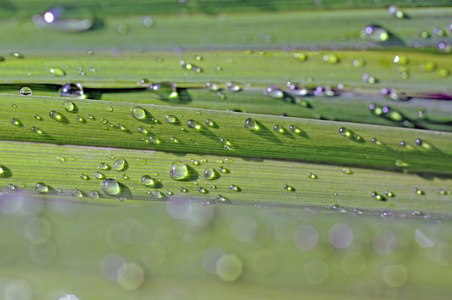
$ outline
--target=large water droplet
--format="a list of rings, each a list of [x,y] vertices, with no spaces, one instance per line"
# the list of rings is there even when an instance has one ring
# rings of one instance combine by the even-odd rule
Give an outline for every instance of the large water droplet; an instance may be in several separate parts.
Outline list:
[[[60,96],[65,97],[72,97],[77,98],[84,99],[85,97],[82,85],[79,83],[72,83],[68,82],[60,89],[59,94]]]
[[[43,16],[34,16],[33,21],[38,28],[44,27],[48,27],[57,30],[67,32],[74,32],[85,31],[90,29],[94,27],[95,22],[95,18],[93,13],[90,9],[83,7],[79,6],[75,5],[61,5],[55,6],[50,9],[43,14]]]
[[[134,118],[138,120],[142,120],[146,119],[147,115],[146,110],[140,107],[134,107],[131,109],[131,113]]]
[[[32,91],[31,88],[27,87],[22,87],[20,90],[20,95],[24,96],[28,96],[32,95]]]
[[[71,112],[75,112],[77,111],[76,106],[72,101],[64,101],[63,103],[63,107],[66,111]]]
[[[204,175],[204,179],[211,180],[216,179],[218,176],[218,174],[215,169],[211,168],[207,168],[206,170],[205,168]]]
[[[170,168],[170,178],[174,180],[183,180],[187,178],[189,174],[189,171],[187,165],[181,162],[177,161],[175,162],[173,162]]]
[[[119,183],[115,180],[110,178],[105,180],[101,183],[101,187],[104,192],[108,195],[113,196],[115,196],[119,194],[121,190]]]

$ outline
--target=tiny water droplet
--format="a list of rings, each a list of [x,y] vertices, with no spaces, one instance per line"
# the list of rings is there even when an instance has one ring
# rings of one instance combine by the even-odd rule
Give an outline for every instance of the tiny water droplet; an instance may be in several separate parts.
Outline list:
[[[294,125],[290,125],[289,128],[290,131],[297,134],[299,134],[303,131],[301,129]]]
[[[339,62],[339,57],[335,54],[326,54],[328,55],[324,55],[322,59],[323,59],[324,62],[326,62],[330,64],[335,64]]]
[[[227,85],[228,90],[232,92],[238,92],[242,90],[242,88],[238,83],[234,82],[228,82]]]
[[[308,57],[307,54],[303,53],[302,53],[296,52],[298,53],[294,53],[294,58],[301,62],[302,62],[306,61]]]
[[[91,120],[95,120],[95,117],[93,115],[89,114],[87,114],[86,117]]]
[[[222,166],[219,166],[218,168],[219,172],[224,173],[225,174],[230,172],[230,171]]]
[[[170,178],[174,180],[182,180],[186,179],[189,175],[189,171],[187,165],[179,161],[176,161],[175,163],[174,161],[170,167]]]
[[[104,179],[105,177],[105,175],[100,172],[94,172],[94,177],[97,179]]]
[[[286,184],[284,184],[283,187],[285,190],[290,191],[294,191],[294,188],[293,187]]]
[[[376,192],[372,192],[371,195],[374,199],[381,201],[387,200],[383,197],[383,196]]]
[[[123,171],[127,169],[128,167],[128,162],[124,159],[121,158],[116,160],[113,166],[113,169],[116,171]]]
[[[267,87],[264,91],[263,94],[271,98],[277,99],[281,99],[284,98],[284,92],[277,86],[272,85],[272,86]]]
[[[448,193],[446,191],[442,189],[438,189],[437,192],[441,195],[445,195]]]
[[[59,122],[64,121],[65,117],[60,113],[54,110],[51,110],[49,113],[50,118],[52,118],[54,120]]]
[[[318,176],[312,173],[310,173],[309,172],[308,177],[312,179],[317,179],[318,177]]]
[[[50,189],[46,184],[42,182],[38,182],[37,184],[36,182],[35,188],[34,186],[36,192],[43,193],[47,193],[51,190]]]
[[[332,206],[331,209],[332,210],[339,213],[346,213],[347,211],[339,205],[337,204],[336,204]]]
[[[82,174],[81,173],[80,178],[83,180],[90,180],[90,177],[88,175]]]
[[[394,193],[393,193],[389,191],[385,191],[385,195],[389,197],[395,197]]]
[[[213,189],[216,189],[217,187],[217,186],[212,184],[212,185],[209,186]]]
[[[21,127],[24,125],[19,120],[15,118],[11,118],[10,120],[11,124],[19,127]]]
[[[197,189],[198,192],[204,194],[208,192],[205,188],[199,187]]]
[[[149,28],[151,28],[153,26],[154,22],[152,17],[150,16],[145,16],[144,18],[143,16],[142,22],[143,26]]]
[[[60,156],[56,156],[56,159],[61,163],[67,162],[66,161],[66,159],[65,158]]]
[[[230,189],[233,191],[238,192],[242,190],[237,186],[235,185],[230,185]]]
[[[213,120],[209,119],[206,119],[205,124],[206,122],[206,126],[211,127],[215,127],[216,125],[216,124]]]
[[[424,191],[417,188],[415,188],[415,193],[418,195],[425,195],[425,192]]]
[[[174,193],[168,190],[166,190],[165,193],[167,196],[172,196],[173,194]]]
[[[390,220],[393,219],[394,215],[395,214],[391,211],[383,211],[381,215],[381,218],[386,220]]]
[[[228,202],[228,199],[225,197],[219,194],[216,198],[217,202],[221,203],[225,203]]]
[[[405,15],[401,9],[397,6],[393,5],[390,5],[388,9],[388,13],[392,16],[398,19],[402,19],[406,16]]]
[[[98,167],[100,169],[105,170],[109,170],[111,168],[110,165],[109,165],[106,163],[100,163]]]
[[[408,167],[409,165],[409,164],[401,160],[396,160],[395,163],[396,166],[401,167]]]
[[[50,73],[57,77],[61,77],[66,76],[66,75],[65,71],[59,68],[50,68]]]
[[[157,137],[151,137],[153,136],[149,137],[149,142],[153,143],[154,144],[160,144],[161,142],[159,138]]]
[[[86,123],[86,120],[81,116],[77,115],[75,118],[76,121],[82,123]]]
[[[146,135],[147,134],[150,132],[145,128],[146,127],[140,126],[138,128],[137,126],[137,131],[141,133]]]
[[[31,88],[27,87],[22,87],[20,90],[20,95],[24,96],[28,96],[32,95],[32,91]]]
[[[347,138],[357,141],[362,141],[362,137],[355,133],[350,130],[346,129],[345,127],[341,127],[339,130],[339,134]]]
[[[140,182],[142,184],[149,187],[153,187],[159,184],[158,180],[151,177],[147,175],[145,175],[141,177]]]
[[[106,110],[108,111],[106,112],[113,112],[113,107],[112,106],[108,106]]]
[[[115,180],[110,178],[111,179],[106,179],[101,183],[101,187],[102,189],[107,195],[114,196],[118,195],[120,192],[121,191],[119,183]]]
[[[34,117],[36,119],[41,121],[42,120],[44,119],[39,115],[35,114]]]
[[[344,174],[348,174],[349,175],[353,174],[353,172],[350,168],[346,167],[342,169],[342,171]]]
[[[181,187],[180,190],[182,193],[186,193],[189,191],[185,188]]]
[[[187,125],[188,127],[199,131],[200,130],[202,129],[201,125],[196,122],[195,120],[191,119],[187,121]]]
[[[63,103],[63,107],[66,111],[70,112],[74,112],[76,111],[76,107],[74,103],[71,101],[64,101]]]
[[[44,132],[40,129],[35,126],[32,126],[30,129],[31,131],[36,133],[39,134],[43,134]]]
[[[418,35],[422,38],[426,39],[429,38],[430,34],[425,30],[424,29],[420,29],[418,32]]]

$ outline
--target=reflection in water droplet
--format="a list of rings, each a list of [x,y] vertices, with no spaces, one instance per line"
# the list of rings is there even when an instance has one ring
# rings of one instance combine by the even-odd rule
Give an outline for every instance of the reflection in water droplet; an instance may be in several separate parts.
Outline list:
[[[119,183],[115,180],[110,178],[105,180],[101,183],[101,187],[102,189],[107,195],[114,196],[118,195],[120,192],[120,187]]]
[[[65,97],[72,97],[77,98],[84,99],[85,97],[82,85],[79,83],[72,83],[68,82],[60,89],[59,94],[60,96]]]
[[[24,96],[28,96],[32,95],[32,91],[31,88],[27,87],[22,87],[20,90],[20,95]]]
[[[170,178],[174,180],[183,180],[187,178],[189,174],[188,168],[186,164],[182,163],[183,162],[175,161],[177,162],[173,162],[170,168]]]

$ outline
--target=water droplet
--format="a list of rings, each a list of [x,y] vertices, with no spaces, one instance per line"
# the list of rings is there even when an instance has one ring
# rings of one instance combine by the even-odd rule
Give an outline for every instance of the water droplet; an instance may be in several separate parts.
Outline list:
[[[206,119],[205,124],[207,125],[205,126],[212,127],[216,127],[216,123],[212,120],[210,119]]]
[[[151,191],[153,192],[151,193],[154,198],[158,199],[162,199],[164,196],[160,191],[154,190],[155,191]]]
[[[81,198],[84,196],[82,192],[80,190],[76,189],[75,189],[71,191],[71,195],[74,197]]]
[[[409,61],[408,57],[401,55],[396,55],[393,60],[393,62],[401,65],[407,65]]]
[[[189,175],[189,171],[187,165],[181,162],[177,161],[175,162],[173,162],[170,168],[170,178],[174,180],[182,180],[186,179]]]
[[[388,11],[390,15],[398,19],[403,19],[405,16],[403,12],[398,6],[392,5],[390,7],[389,5]]]
[[[146,17],[143,17],[142,22],[143,26],[149,28],[153,26],[154,22],[152,18],[153,17],[148,16],[144,16]]]
[[[93,115],[89,114],[87,114],[86,117],[91,120],[95,120],[95,117]]]
[[[112,106],[108,106],[106,110],[108,111],[106,112],[113,112],[113,107]]]
[[[286,184],[284,184],[283,187],[285,190],[290,191],[294,191],[295,189],[293,187]]]
[[[332,210],[339,213],[346,213],[347,211],[339,205],[337,203],[335,206],[334,204],[331,208],[331,210]]]
[[[104,179],[105,177],[105,175],[99,172],[94,172],[94,177],[97,179]]]
[[[350,130],[346,129],[345,127],[341,127],[339,130],[339,134],[347,138],[357,141],[362,141],[362,138],[358,135],[354,133]]]
[[[366,83],[373,84],[377,83],[378,81],[375,77],[368,74],[369,73],[364,73],[362,76],[362,81]]]
[[[328,63],[331,64],[335,64],[339,62],[339,57],[335,54],[327,54],[329,55],[324,55],[322,59],[323,59],[323,61]]]
[[[175,83],[167,82],[160,82],[162,83],[158,83],[151,85],[150,85],[149,89],[157,95],[160,99],[164,100],[177,99],[178,97],[177,88]]]
[[[161,142],[159,138],[157,137],[151,137],[153,136],[149,137],[149,142],[153,143],[154,144],[160,144]]]
[[[185,188],[181,187],[180,190],[182,193],[186,193],[189,191]]]
[[[15,125],[16,126],[21,127],[24,125],[19,120],[15,118],[11,118],[10,120],[11,124]]]
[[[349,175],[353,174],[353,172],[350,168],[346,167],[342,169],[342,171],[344,174],[348,174]]]
[[[68,82],[60,89],[59,94],[60,96],[65,97],[72,97],[77,98],[84,99],[85,97],[82,85],[79,83],[72,83]]]
[[[177,124],[179,123],[177,117],[173,115],[165,115],[165,118],[168,123],[173,124]]]
[[[430,72],[436,69],[437,66],[435,62],[430,61],[426,61],[419,65],[419,68],[424,71],[429,72]]]
[[[395,214],[391,211],[383,211],[381,215],[381,219],[382,218],[386,220],[390,220],[393,219],[394,215]]]
[[[394,193],[393,193],[389,191],[385,191],[385,195],[389,197],[395,197]]]
[[[241,86],[238,83],[234,82],[228,82],[227,85],[228,90],[232,92],[238,92],[242,90]]]
[[[448,77],[450,73],[448,69],[444,68],[440,68],[438,71],[438,75],[441,77]]]
[[[75,119],[76,121],[82,123],[86,123],[86,120],[82,117],[78,115],[75,117]]]
[[[364,66],[365,65],[365,61],[362,59],[354,59],[352,63],[354,67],[360,68]]]
[[[306,61],[308,57],[307,54],[303,53],[297,53],[299,52],[295,53],[294,54],[294,58],[301,62],[302,62]]]
[[[33,21],[38,28],[47,27],[57,30],[67,32],[77,32],[84,31],[88,30],[92,28],[95,22],[94,14],[92,10],[85,7],[80,7],[73,5],[59,5],[53,7],[44,13],[43,16],[34,16]]]
[[[213,189],[216,189],[217,187],[217,186],[212,184],[212,185],[209,186]]]
[[[95,191],[91,191],[88,196],[93,199],[97,199],[101,197],[100,196],[99,192]]]
[[[310,173],[309,172],[308,177],[312,179],[317,179],[318,177],[318,176],[312,173]]]
[[[143,108],[139,107],[134,107],[131,109],[131,113],[134,118],[138,120],[142,120],[146,119],[147,115],[146,111]]]
[[[44,132],[40,129],[35,126],[33,126],[29,129],[33,132],[39,134],[43,134]]]
[[[98,167],[100,169],[105,170],[109,170],[111,168],[110,165],[109,165],[106,163],[100,163]]]
[[[255,131],[259,130],[259,126],[257,122],[252,118],[249,118],[245,120],[244,125],[245,128],[250,130]]]
[[[171,137],[170,140],[171,141],[175,143],[179,143],[179,140],[177,138],[173,137]]]
[[[277,132],[281,134],[284,134],[285,132],[284,128],[279,125],[275,124],[277,125],[274,125],[273,129],[276,133]]]
[[[217,179],[218,175],[215,169],[211,168],[207,168],[206,170],[205,168],[204,175],[204,179],[211,180]]]
[[[425,195],[425,192],[417,188],[415,188],[415,193],[418,195]]]
[[[168,190],[166,190],[165,193],[167,196],[172,196],[173,194],[174,193]]]
[[[237,186],[235,185],[230,185],[230,188],[232,191],[239,192],[242,190]]]
[[[31,88],[27,87],[22,87],[20,90],[20,95],[24,96],[28,96],[32,95],[32,91]]]
[[[219,172],[224,173],[225,174],[230,172],[230,171],[222,166],[219,166],[218,168]]]
[[[39,115],[35,114],[34,117],[36,119],[41,121],[42,120],[44,119]]]
[[[71,101],[64,101],[63,103],[63,107],[66,111],[71,112],[76,112],[77,110],[75,104]]]
[[[208,192],[205,188],[199,187],[197,189],[198,192],[204,194]]]
[[[371,195],[374,199],[381,201],[385,201],[386,200],[383,196],[376,192],[372,192]]]
[[[34,186],[36,192],[43,193],[47,193],[51,190],[50,189],[46,184],[42,182],[38,182],[37,184],[36,182],[35,188]]]
[[[395,163],[396,166],[401,167],[407,167],[410,165],[402,160],[396,160]]]
[[[128,25],[123,23],[116,23],[114,26],[115,31],[119,34],[121,35],[125,35],[129,33],[129,29],[130,30]]]
[[[102,189],[107,195],[114,196],[118,195],[120,192],[121,191],[119,183],[115,180],[110,178],[111,179],[106,179],[101,183],[101,187]]]
[[[200,130],[202,129],[201,125],[197,124],[197,122],[195,120],[191,119],[187,121],[187,125],[188,127],[199,131]]]
[[[221,203],[225,203],[228,202],[228,199],[225,197],[219,194],[216,198],[217,202]]]
[[[429,38],[430,35],[429,34],[426,30],[422,29],[421,28],[418,32],[418,35],[422,38],[426,39]]]
[[[192,164],[197,165],[195,166],[200,165],[200,162],[197,160],[191,159]]]
[[[128,167],[128,162],[124,159],[121,158],[116,160],[113,166],[113,169],[117,171],[123,171],[127,169]]]
[[[362,38],[372,42],[376,42],[378,43],[387,41],[389,38],[389,34],[383,27],[376,25],[369,25],[364,28],[360,33],[360,34]]]
[[[59,68],[50,68],[50,73],[57,77],[59,77],[66,76],[66,75],[65,71]]]
[[[277,99],[281,99],[284,98],[284,92],[277,86],[272,85],[272,86],[267,87],[264,91],[263,94],[269,97]]]
[[[441,52],[446,53],[448,53],[452,51],[452,46],[449,42],[443,41],[442,41],[438,43],[438,48]]]
[[[140,182],[142,184],[149,187],[153,187],[157,185],[158,185],[159,181],[158,180],[151,177],[147,175],[145,175],[141,177]]]
[[[90,177],[88,175],[82,174],[81,173],[80,178],[83,180],[90,180]]]
[[[24,55],[20,54],[22,53],[11,51],[9,51],[9,53],[12,57],[20,59],[24,58]]]
[[[448,193],[446,191],[442,189],[438,189],[437,192],[441,195],[445,195]]]
[[[56,121],[59,121],[60,122],[65,120],[65,117],[60,113],[54,110],[51,110],[49,114],[50,118],[51,118]]]
[[[147,135],[149,132],[145,127],[141,126],[140,125],[137,129],[137,131],[143,134]]]

